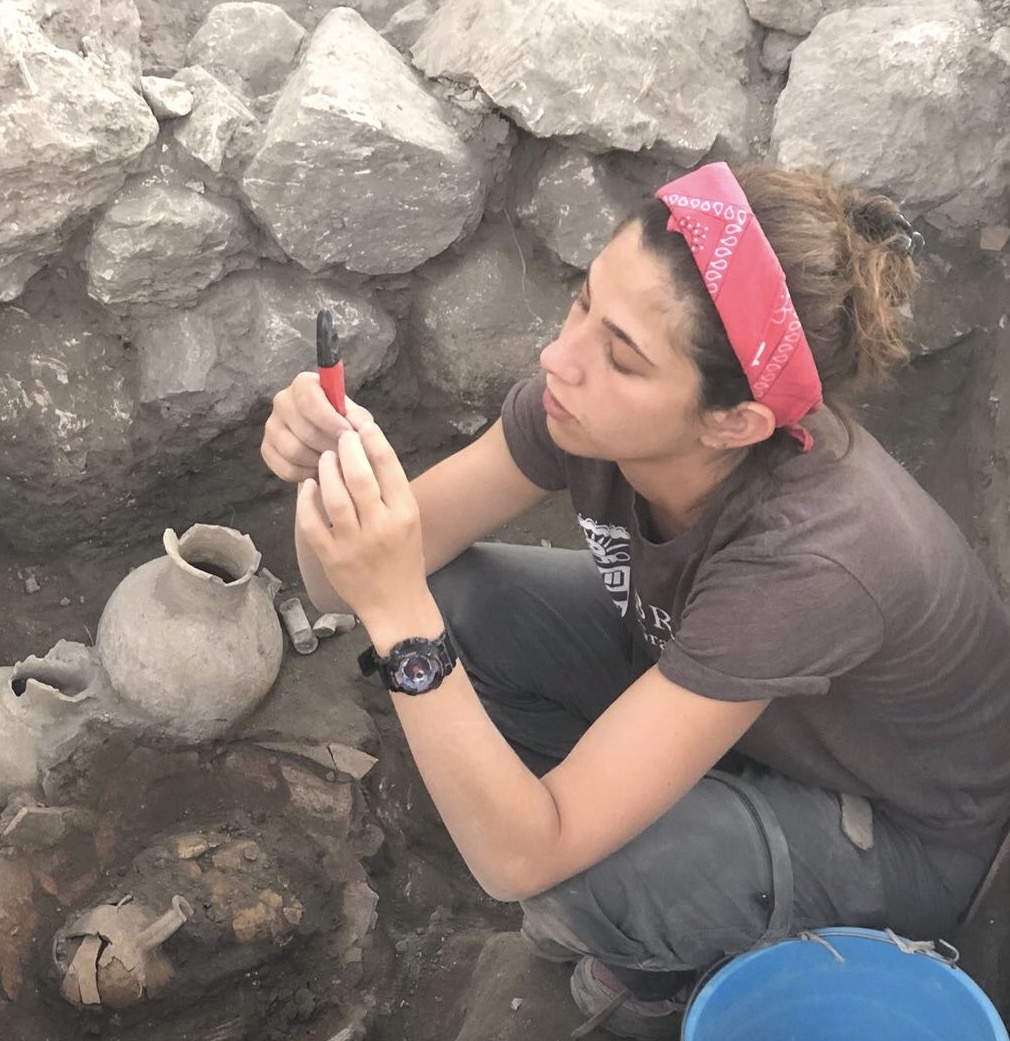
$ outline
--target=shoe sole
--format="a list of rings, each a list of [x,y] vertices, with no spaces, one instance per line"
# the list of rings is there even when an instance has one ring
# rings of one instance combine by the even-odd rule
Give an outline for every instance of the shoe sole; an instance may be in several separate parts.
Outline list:
[[[677,1009],[660,1015],[649,1016],[636,1009],[633,1005],[624,1004],[617,1007],[599,1025],[599,1029],[620,1037],[629,1038],[635,1041],[676,1041],[680,1036],[681,1014]],[[573,999],[580,1010],[589,1017],[594,1017],[613,1000],[614,994],[593,977],[591,969],[592,958],[583,957],[576,966],[571,977],[570,986]]]

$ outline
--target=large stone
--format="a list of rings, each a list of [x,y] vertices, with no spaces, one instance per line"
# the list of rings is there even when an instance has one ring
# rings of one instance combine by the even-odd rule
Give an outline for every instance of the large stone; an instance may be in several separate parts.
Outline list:
[[[793,51],[789,79],[776,108],[771,147],[781,163],[791,167],[814,165],[828,168],[838,180],[884,190],[903,200],[910,215],[925,214],[932,224],[946,231],[976,226],[1000,217],[1010,172],[1010,80],[997,74],[998,61],[977,33],[973,20],[960,17],[955,8],[926,18],[910,8],[844,11],[823,18],[808,38]]]
[[[456,1041],[525,1041],[529,1038],[568,1038],[577,1027],[584,1024],[586,1017],[572,1001],[569,984],[572,964],[552,964],[537,956],[532,947],[520,933],[493,933],[489,936],[474,965],[471,979],[458,999],[460,1011],[466,1011]],[[609,1037],[603,1030],[596,1030],[589,1037]],[[464,932],[453,945],[469,940]]]
[[[517,380],[536,371],[539,353],[560,327],[570,307],[575,282],[567,285],[553,273],[537,270],[523,253],[509,224],[486,224],[471,238],[465,255],[441,258],[423,268],[413,297],[412,344],[418,365],[428,380],[453,398],[482,409],[496,410],[509,387]]]
[[[236,93],[201,66],[182,68],[174,78],[185,84],[194,95],[194,106],[191,114],[173,126],[175,139],[183,150],[216,173],[237,173],[243,168],[257,148],[261,128],[256,115]]]
[[[257,217],[269,228],[287,255],[312,272],[340,262],[353,270],[372,274],[407,272],[445,249],[480,215],[485,194],[482,163],[447,122],[441,104],[423,90],[400,55],[352,10],[340,9],[327,16],[313,35],[299,68],[288,81],[267,124],[263,146],[246,171],[242,186]]]
[[[800,36],[808,35],[823,16],[847,9],[899,6],[914,8],[920,14],[929,7],[946,8],[956,8],[971,15],[978,10],[975,0],[745,0],[750,15],[757,22],[769,28]]]
[[[802,38],[781,31],[771,30],[766,35],[761,46],[761,64],[768,71],[776,75],[783,73],[788,69],[792,54]]]
[[[187,54],[188,64],[202,66],[213,73],[225,70],[235,74],[250,94],[257,97],[279,91],[290,72],[300,46],[306,34],[305,29],[274,4],[255,2],[225,2],[214,8],[189,44]]]
[[[663,4],[640,0],[611,5],[565,0],[533,5],[520,0],[445,0],[411,51],[416,64],[429,76],[475,82],[520,125],[538,136],[580,136],[602,148],[616,147],[633,151],[659,143],[668,147],[678,163],[695,163],[720,139],[735,150],[746,151],[747,103],[744,88],[747,49],[754,43],[754,29],[742,0],[727,0],[717,5],[701,0],[676,0]]]
[[[166,445],[173,435],[204,441],[245,420],[253,407],[263,405],[300,371],[314,367],[315,316],[321,308],[331,308],[344,349],[348,390],[352,393],[391,364],[391,347],[395,333],[395,323],[360,293],[349,291],[330,281],[309,280],[281,267],[234,274],[208,291],[193,310],[175,310],[139,325],[136,340],[140,356],[140,400],[154,404],[173,424],[164,434]]]
[[[419,37],[424,27],[435,11],[435,6],[428,0],[414,0],[396,11],[382,30],[382,36],[400,51],[408,51]]]
[[[638,187],[614,173],[606,158],[552,143],[526,183],[517,193],[516,213],[564,263],[585,270],[608,242],[618,224],[631,210],[642,194]]]
[[[120,189],[132,165],[156,137],[159,125],[145,102],[124,80],[109,75],[106,67],[54,46],[16,3],[0,3],[0,199],[0,302],[18,297],[30,277],[62,246],[71,232],[96,207],[105,203]]]
[[[135,86],[139,85],[141,67],[140,58],[140,17],[134,0],[14,0],[39,26],[52,43],[58,47],[103,65],[108,73]]]
[[[144,72],[171,74],[186,64],[185,55],[187,44],[220,0],[136,0],[142,19],[141,42]],[[348,7],[357,10],[368,23],[377,29],[385,26],[393,14],[406,0],[276,0],[276,4],[293,20],[311,32],[329,12],[338,7]]]
[[[194,303],[201,291],[234,270],[253,266],[258,258],[254,233],[235,201],[211,197],[183,187],[139,184],[123,193],[96,224],[87,250],[88,292],[95,299],[121,310],[148,310],[154,308],[170,308]]]
[[[192,92],[182,83],[173,79],[151,76],[141,76],[141,87],[143,95],[155,116],[160,120],[180,118],[188,115],[193,111],[194,99]]]
[[[28,547],[50,543],[56,532],[66,532],[69,516],[83,530],[92,526],[117,491],[127,488],[131,465],[130,428],[135,406],[130,389],[132,360],[119,342],[64,320],[39,321],[16,307],[0,308],[0,425],[4,430],[5,447],[0,456],[0,531],[14,545]]]

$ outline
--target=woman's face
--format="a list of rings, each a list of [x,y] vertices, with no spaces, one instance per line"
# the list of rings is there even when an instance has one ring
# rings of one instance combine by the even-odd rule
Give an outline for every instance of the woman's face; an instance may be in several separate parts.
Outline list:
[[[544,398],[549,433],[561,448],[575,455],[626,462],[640,462],[678,459],[698,448],[703,425],[697,409],[701,374],[680,346],[691,323],[664,264],[640,245],[640,227],[636,222],[623,229],[596,258],[557,338],[542,351],[540,361],[548,383]]]

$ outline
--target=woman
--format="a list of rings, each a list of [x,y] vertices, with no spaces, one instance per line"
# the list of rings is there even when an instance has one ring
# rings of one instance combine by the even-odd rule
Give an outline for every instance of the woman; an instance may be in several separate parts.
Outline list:
[[[512,389],[498,421],[482,438],[409,484],[369,413],[352,406],[346,422],[328,407],[313,374],[302,374],[276,398],[263,443],[264,460],[284,480],[300,481],[295,532],[306,589],[321,610],[343,597],[366,625],[385,679],[422,777],[468,866],[489,895],[524,903],[524,933],[544,957],[576,961],[572,991],[584,1012],[622,1037],[668,1037],[686,976],[730,954],[803,929],[838,924],[889,927],[910,936],[937,936],[957,923],[997,846],[1010,810],[1010,627],[994,590],[954,524],[866,432],[845,418],[835,398],[859,380],[876,381],[905,356],[897,322],[915,280],[911,254],[922,242],[889,199],[836,188],[821,175],[748,168],[736,179],[724,164],[712,164],[673,182],[617,233],[593,264],[558,338],[542,351],[541,375]],[[472,544],[561,487],[569,490],[592,553]]]

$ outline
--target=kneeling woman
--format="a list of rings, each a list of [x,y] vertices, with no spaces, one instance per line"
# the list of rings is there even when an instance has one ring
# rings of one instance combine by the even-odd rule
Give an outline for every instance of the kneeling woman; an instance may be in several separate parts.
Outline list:
[[[606,1028],[631,1037],[667,1036],[684,974],[775,937],[833,923],[887,927],[917,938],[951,930],[986,869],[1010,813],[1010,626],[995,591],[953,522],[834,401],[857,380],[873,382],[906,356],[896,324],[914,281],[915,236],[891,201],[835,187],[819,175],[750,168],[739,176],[714,163],[673,182],[619,230],[594,263],[558,337],[541,352],[541,374],[512,389],[497,423],[479,440],[410,483],[371,415],[352,405],[347,422],[330,409],[313,374],[303,374],[278,396],[264,436],[263,457],[280,477],[301,482],[295,526],[303,577],[320,609],[342,596],[364,622],[421,774],[462,856],[488,894],[524,905],[526,935],[544,956],[576,962],[572,991],[586,1014],[607,1013]],[[567,487],[591,552],[473,544],[499,524]]]

